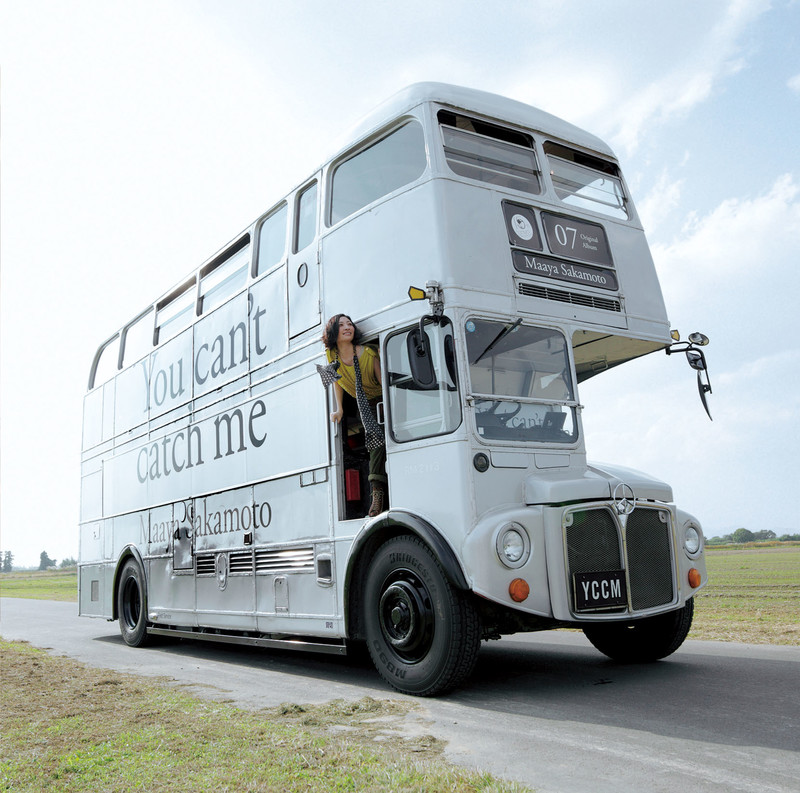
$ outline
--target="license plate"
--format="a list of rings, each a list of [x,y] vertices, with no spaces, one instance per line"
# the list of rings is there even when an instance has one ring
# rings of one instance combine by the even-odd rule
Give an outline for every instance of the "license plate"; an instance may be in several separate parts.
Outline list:
[[[575,606],[577,611],[586,611],[623,606],[627,605],[627,594],[624,570],[577,573],[574,574]]]

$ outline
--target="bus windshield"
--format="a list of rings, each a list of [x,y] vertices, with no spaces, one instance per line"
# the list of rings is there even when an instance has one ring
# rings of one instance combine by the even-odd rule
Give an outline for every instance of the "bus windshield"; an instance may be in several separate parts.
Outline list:
[[[575,418],[574,393],[565,337],[557,330],[522,325],[519,321],[505,323],[491,320],[469,319],[465,325],[469,366],[471,394],[474,402],[477,433],[485,440],[572,443],[577,439],[577,424]]]

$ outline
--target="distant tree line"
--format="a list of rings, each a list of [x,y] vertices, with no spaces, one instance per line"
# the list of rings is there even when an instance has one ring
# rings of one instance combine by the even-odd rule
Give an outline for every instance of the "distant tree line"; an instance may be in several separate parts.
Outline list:
[[[785,534],[779,537],[773,530],[765,530],[753,532],[745,528],[739,528],[732,533],[719,537],[713,537],[707,540],[707,545],[739,544],[752,542],[775,541],[781,542],[800,541],[800,533],[792,534]]]
[[[14,557],[12,552],[8,551],[4,552],[0,551],[0,572],[5,573],[12,573],[14,566]],[[38,570],[43,571],[56,567],[56,560],[50,558],[47,552],[43,551],[40,555],[40,561]],[[66,568],[76,566],[77,562],[75,558],[69,557],[62,560],[59,566],[61,568]]]

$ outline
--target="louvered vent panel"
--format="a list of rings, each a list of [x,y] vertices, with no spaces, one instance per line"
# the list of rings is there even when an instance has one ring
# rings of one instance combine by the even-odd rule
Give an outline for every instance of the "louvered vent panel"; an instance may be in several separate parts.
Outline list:
[[[256,572],[265,573],[292,571],[314,571],[314,555],[312,545],[293,548],[267,549],[256,551],[255,565]]]
[[[621,304],[619,300],[555,289],[538,284],[519,282],[519,293],[522,295],[587,307],[619,313],[621,312]]]
[[[211,575],[215,574],[215,554],[203,554],[196,557],[196,567],[197,575]]]
[[[230,573],[236,573],[245,574],[252,573],[254,568],[253,555],[251,551],[242,551],[240,552],[231,552],[229,559],[229,569]]]

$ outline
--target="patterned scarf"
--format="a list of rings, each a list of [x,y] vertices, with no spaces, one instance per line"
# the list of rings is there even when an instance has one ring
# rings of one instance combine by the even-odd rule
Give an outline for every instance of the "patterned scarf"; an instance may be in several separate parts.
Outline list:
[[[356,387],[356,399],[365,433],[366,447],[371,451],[381,447],[385,445],[385,441],[383,428],[377,421],[367,398],[363,390],[361,372],[357,354],[354,348],[353,363]]]

